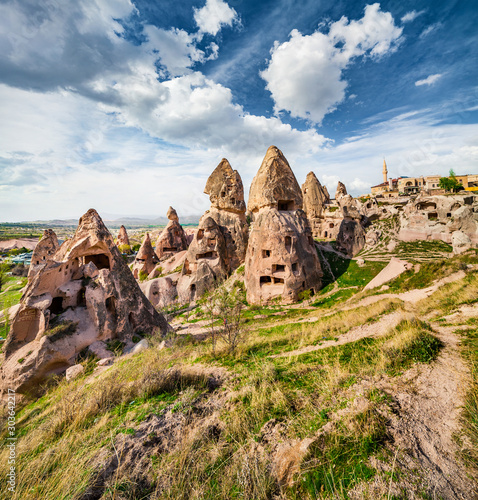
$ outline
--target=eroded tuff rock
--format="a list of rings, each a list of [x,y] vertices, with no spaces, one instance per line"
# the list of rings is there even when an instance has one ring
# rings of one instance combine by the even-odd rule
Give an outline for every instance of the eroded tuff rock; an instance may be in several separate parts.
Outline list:
[[[175,210],[171,207],[169,207],[167,214],[169,221],[167,225],[157,239],[155,251],[158,258],[160,259],[168,258],[177,253],[186,250],[188,246],[186,235],[181,225],[180,225],[178,216]]]
[[[472,193],[467,195],[439,196],[420,196],[409,201],[401,214],[401,225],[398,237],[404,241],[427,240],[440,240],[450,244],[454,244],[454,250],[459,252],[464,246],[478,246],[478,197]],[[464,235],[469,239],[470,243],[462,236]]]
[[[49,229],[44,231],[44,234],[36,246],[32,254],[31,263],[28,274],[29,278],[34,276],[39,270],[52,260],[53,255],[55,254],[59,247],[58,240],[56,234],[53,230]]]
[[[338,201],[344,196],[347,195],[347,191],[345,185],[341,182],[339,180],[335,196],[335,200]]]
[[[64,242],[48,262],[30,278],[21,299],[20,307],[13,319],[4,350],[4,359],[1,369],[2,388],[9,387],[21,393],[29,391],[50,375],[65,372],[67,368],[75,364],[75,358],[80,351],[95,342],[115,338],[127,341],[137,332],[152,333],[157,330],[165,334],[169,327],[164,317],[157,312],[143,294],[114,242],[113,238],[95,210],[90,210],[79,220],[79,225],[73,238]]]
[[[303,203],[302,192],[293,172],[287,160],[279,149],[274,146],[270,146],[257,173],[252,182],[250,189],[248,204],[248,211],[253,214],[257,213],[260,209],[268,207],[283,211],[286,210],[290,211],[302,209]]]
[[[124,225],[121,225],[118,235],[116,243],[119,248],[123,251],[127,251],[128,254],[131,251],[130,248],[130,242],[126,229]]]
[[[148,276],[153,270],[158,262],[158,258],[155,253],[152,246],[150,238],[149,233],[147,233],[138,252],[134,261],[132,269],[134,278],[138,279],[142,276]]]
[[[188,250],[186,257],[177,286],[177,291],[180,303],[191,302],[202,295],[216,284],[227,277],[231,270],[227,258],[227,251],[226,240],[220,227],[213,218],[206,215],[200,221],[196,234]]]
[[[305,182],[302,186],[303,204],[314,237],[320,237],[321,230],[324,217],[323,215],[326,207],[331,201],[328,192],[324,186],[322,186],[313,172],[309,172]]]
[[[210,196],[211,207],[202,217],[212,217],[220,228],[225,239],[226,247],[226,253],[223,257],[227,260],[227,264],[232,271],[244,262],[247,245],[248,235],[248,228],[245,215],[246,207],[244,200],[244,191],[241,178],[237,170],[233,170],[227,159],[223,159],[209,177],[204,192]]]
[[[246,257],[245,272],[245,280],[248,302],[252,304],[267,303],[275,299],[283,303],[291,303],[298,300],[300,292],[307,290],[318,291],[321,285],[322,274],[310,227],[305,213],[301,209],[303,204],[302,195],[294,175],[287,161],[278,148],[270,147],[251,187],[252,203],[248,208],[255,214]],[[270,179],[272,184],[269,188],[264,185],[264,179]],[[266,196],[260,197],[260,189],[266,189]]]
[[[233,170],[227,159],[223,158],[219,164],[208,179],[204,191],[205,194],[209,195],[211,203],[211,207],[221,210],[225,210],[231,212],[236,212],[240,214],[245,213],[246,207],[244,200],[244,193],[242,180],[237,170]]]

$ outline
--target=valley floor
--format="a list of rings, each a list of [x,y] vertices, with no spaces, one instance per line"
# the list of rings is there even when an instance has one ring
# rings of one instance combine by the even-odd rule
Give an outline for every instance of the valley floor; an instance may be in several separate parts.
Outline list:
[[[8,492],[6,480],[0,483],[0,497],[20,499],[307,499],[323,498],[378,499],[478,499],[478,254],[474,251],[440,260],[426,258],[426,248],[415,260],[421,264],[379,289],[364,291],[364,286],[385,266],[385,262],[365,259],[363,267],[327,251],[322,252],[325,286],[320,293],[295,306],[246,307],[241,314],[248,333],[233,353],[220,341],[213,353],[209,333],[214,324],[208,314],[206,299],[190,310],[168,311],[176,332],[167,339],[150,338],[150,348],[138,354],[118,357],[114,365],[97,370],[95,359],[84,359],[85,375],[71,381],[53,380],[39,399],[24,399],[17,404],[17,480],[15,493]],[[3,446],[0,456],[0,475],[7,476],[8,450]],[[241,284],[240,271],[230,281]]]

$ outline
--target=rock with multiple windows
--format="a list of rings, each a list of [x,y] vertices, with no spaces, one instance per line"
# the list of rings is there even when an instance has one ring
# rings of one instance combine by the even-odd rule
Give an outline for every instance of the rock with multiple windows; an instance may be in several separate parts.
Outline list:
[[[305,182],[302,186],[303,204],[314,237],[320,238],[324,219],[324,211],[331,202],[329,194],[326,187],[321,185],[314,172],[309,172]]]
[[[64,242],[29,279],[22,297],[19,310],[12,319],[11,326],[3,351],[4,360],[1,366],[2,384],[22,393],[31,390],[48,376],[65,372],[67,368],[75,364],[76,357],[82,350],[95,342],[116,338],[129,343],[135,333],[167,332],[170,328],[164,317],[157,312],[141,291],[131,272],[114,242],[113,238],[95,210],[90,210],[79,220],[79,225],[73,238]]]
[[[53,256],[60,247],[56,233],[51,229],[47,229],[36,246],[32,254],[31,263],[28,274],[29,278],[33,277],[37,272],[53,259]]]
[[[260,169],[251,186],[248,209],[254,216],[246,258],[245,271],[245,281],[248,302],[252,304],[264,304],[276,301],[283,303],[294,303],[302,296],[313,294],[320,289],[322,273],[311,231],[306,214],[302,209],[303,203],[302,192],[290,167],[282,152],[272,145],[268,150]]]
[[[171,207],[168,208],[167,215],[169,222],[158,238],[156,243],[155,252],[158,259],[163,260],[168,258],[177,253],[187,250],[188,246],[186,234],[179,222],[179,218],[175,209]]]

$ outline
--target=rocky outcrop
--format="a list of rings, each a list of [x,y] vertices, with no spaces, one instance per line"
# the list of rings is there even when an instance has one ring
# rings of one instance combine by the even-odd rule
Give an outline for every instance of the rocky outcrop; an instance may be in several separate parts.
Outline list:
[[[132,267],[133,275],[135,279],[142,279],[148,276],[152,272],[156,265],[159,261],[153,249],[150,238],[149,233],[147,233],[140,248],[137,254],[134,262]]]
[[[34,275],[30,277],[22,297],[19,310],[13,319],[4,350],[4,360],[1,367],[2,387],[10,387],[19,392],[28,392],[50,375],[61,373],[74,364],[77,353],[95,342],[115,338],[125,341],[130,340],[135,332],[152,333],[158,331],[164,334],[169,330],[169,326],[163,316],[158,313],[143,294],[114,242],[113,238],[95,210],[89,210],[80,220],[74,237],[63,244],[46,264]]]
[[[328,193],[325,187],[322,186],[313,172],[309,172],[305,182],[302,186],[303,205],[314,237],[320,238],[324,217],[324,211],[326,207],[331,201]]]
[[[213,218],[221,230],[225,239],[226,245],[226,253],[224,256],[230,269],[234,270],[244,262],[247,245],[248,235],[248,228],[245,215],[246,207],[244,200],[244,191],[241,178],[237,170],[233,170],[227,159],[223,159],[209,177],[204,192],[210,196],[211,208],[202,216]]]
[[[131,253],[131,247],[129,238],[126,229],[124,225],[123,224],[120,228],[116,242],[116,244],[122,253],[127,253],[127,254]]]
[[[253,180],[250,189],[247,209],[251,214],[255,214],[262,208],[272,208],[282,211],[291,211],[302,209],[303,205],[303,201],[301,189],[289,164],[281,151],[276,146],[270,146],[266,154],[259,170]]]
[[[354,256],[362,250],[365,244],[365,238],[366,240],[365,232],[360,222],[354,219],[349,218],[342,220],[336,240],[336,244],[337,250],[350,257]]]
[[[248,303],[253,304],[261,304],[276,300],[282,303],[290,303],[298,301],[300,293],[310,289],[313,293],[320,288],[322,274],[310,228],[305,212],[300,209],[303,205],[302,195],[290,166],[280,150],[272,146],[268,150],[260,169],[252,183],[248,209],[255,214],[247,252],[245,267],[245,281]],[[265,186],[264,179],[270,179],[271,185]],[[265,189],[265,194],[261,197],[261,189]]]
[[[180,303],[187,303],[195,300],[228,276],[231,270],[228,262],[226,240],[220,227],[213,218],[205,215],[200,221],[196,234],[188,250],[177,286],[177,291]]]
[[[347,195],[347,191],[345,185],[341,182],[339,180],[338,185],[336,190],[335,199],[337,201],[339,201],[343,196]]]
[[[186,250],[188,246],[186,235],[181,225],[180,225],[178,216],[175,210],[171,207],[169,207],[167,214],[169,221],[165,228],[158,237],[155,250],[156,254],[159,259],[169,258],[174,254]]]
[[[401,214],[400,223],[399,239],[404,241],[427,240],[440,240],[453,245],[453,235],[457,232],[463,233],[470,241],[471,246],[478,247],[478,196],[471,194],[464,195],[440,196],[420,196],[409,201]],[[463,242],[463,246],[467,245],[462,235],[458,233],[455,237],[455,249],[461,248],[462,243],[458,245],[458,241]]]
[[[38,271],[51,261],[59,246],[58,240],[56,234],[53,230],[49,229],[44,231],[44,234],[36,246],[32,254],[31,263],[28,274],[29,278],[34,276]]]

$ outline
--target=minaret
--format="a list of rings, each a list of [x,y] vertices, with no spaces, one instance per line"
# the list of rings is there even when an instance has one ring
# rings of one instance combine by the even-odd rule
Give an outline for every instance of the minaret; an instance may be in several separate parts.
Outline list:
[[[383,167],[383,177],[384,183],[387,183],[388,179],[388,172],[386,162],[384,158]]]

